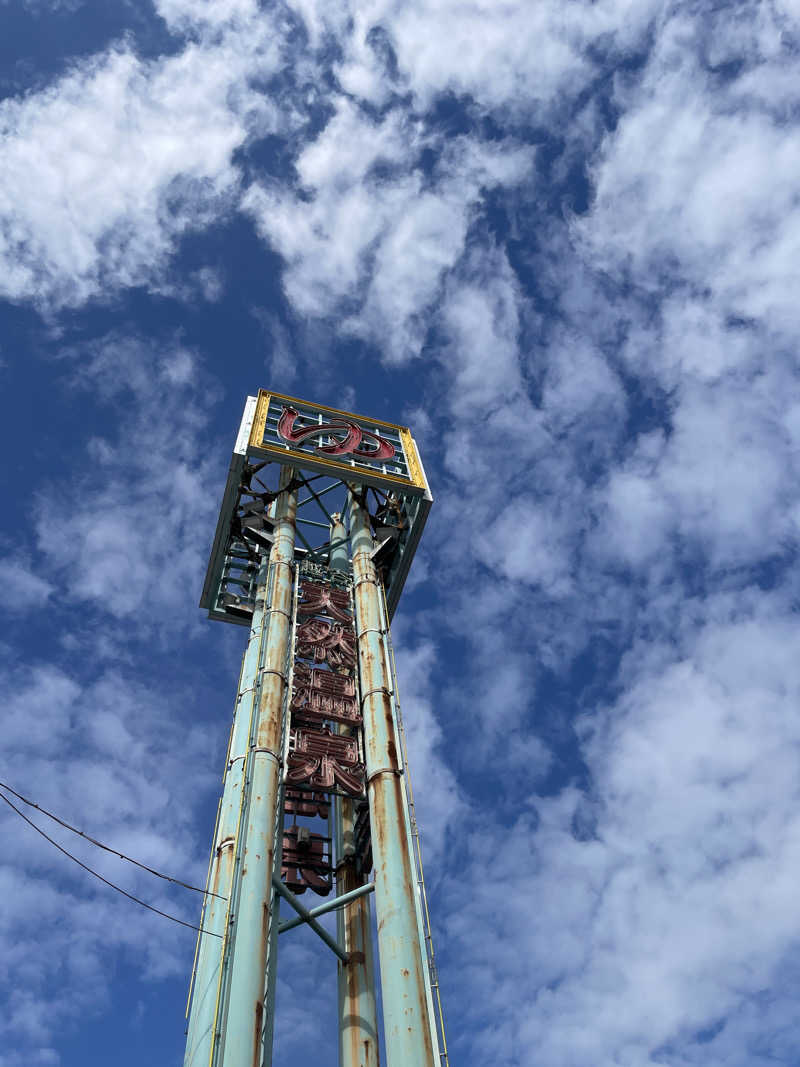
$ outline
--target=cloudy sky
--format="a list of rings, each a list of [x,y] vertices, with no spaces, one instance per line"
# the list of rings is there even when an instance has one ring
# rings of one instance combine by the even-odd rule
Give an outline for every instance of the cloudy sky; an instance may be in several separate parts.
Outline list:
[[[5,696],[1,779],[101,839],[180,878],[203,881],[244,631],[204,620],[197,607],[219,499],[245,396],[263,386],[413,426],[437,500],[394,627],[453,1067],[490,1062],[510,1067],[742,1067],[800,1063],[798,869],[800,865],[798,587],[799,470],[800,10],[796,0],[724,3],[593,0],[0,0],[0,378],[3,407],[0,670]],[[179,1066],[193,933],[136,907],[71,864],[2,805],[0,1067]],[[302,928],[283,941],[275,1065],[336,1063],[333,958]],[[58,834],[57,838],[130,891],[193,923],[197,898]]]

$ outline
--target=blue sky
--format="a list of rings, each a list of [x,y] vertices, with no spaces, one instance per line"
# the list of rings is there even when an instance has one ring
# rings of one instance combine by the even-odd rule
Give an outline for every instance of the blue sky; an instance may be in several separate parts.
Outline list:
[[[797,264],[800,252],[797,56],[800,15],[795,0],[709,4],[638,1],[391,0],[0,0],[0,376],[3,410],[0,669],[5,693],[3,780],[118,849],[191,881],[204,876],[244,632],[204,620],[197,606],[222,487],[245,396],[262,386],[412,426],[436,500],[394,627],[453,1067],[488,1062],[517,1067],[735,1067],[797,1062],[800,965],[796,877],[800,856],[797,543],[800,524]],[[9,813],[3,815],[0,1067],[180,1064],[193,936],[91,881]],[[275,1063],[336,1064],[333,960],[300,929],[283,944]],[[197,899],[70,841],[82,858],[158,906],[195,922]]]

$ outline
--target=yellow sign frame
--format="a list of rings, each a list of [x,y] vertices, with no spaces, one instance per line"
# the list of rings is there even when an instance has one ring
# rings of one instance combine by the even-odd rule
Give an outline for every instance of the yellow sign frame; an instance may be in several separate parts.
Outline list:
[[[287,395],[264,390],[259,390],[248,448],[260,454],[278,457],[285,465],[288,458],[296,458],[298,466],[313,466],[334,471],[341,476],[347,475],[355,481],[363,476],[371,481],[385,482],[424,492],[428,489],[422,469],[415,442],[408,427],[330,407]],[[290,442],[280,448],[263,443],[269,406],[272,399],[289,404],[295,404],[334,416],[353,420],[358,424],[387,428],[396,432],[401,441],[410,478],[386,473],[366,467],[353,467],[348,463],[319,455],[310,456],[292,448]]]

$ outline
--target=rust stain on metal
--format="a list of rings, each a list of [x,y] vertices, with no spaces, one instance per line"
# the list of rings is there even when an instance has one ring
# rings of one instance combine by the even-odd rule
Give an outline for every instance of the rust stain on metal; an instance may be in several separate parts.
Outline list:
[[[253,1052],[253,1067],[260,1067],[260,1058],[259,1053],[261,1042],[261,1037],[263,1026],[263,1012],[264,1008],[262,1000],[257,1000],[255,1007],[255,1022]]]
[[[210,885],[211,892],[226,896],[230,891],[230,875],[232,870],[234,837],[228,837],[221,842],[218,848]],[[220,894],[220,889],[224,891]]]
[[[261,696],[261,704],[258,725],[256,748],[276,751],[280,748],[281,734],[281,721],[280,710],[282,699],[283,680],[274,675],[267,677]]]
[[[261,931],[261,944],[266,944],[269,927],[270,909],[268,903],[265,903],[262,908]]]
[[[374,1017],[374,1001],[371,1009],[363,999],[371,991],[371,980],[368,976],[368,960],[365,947],[371,945],[370,912],[367,898],[359,898],[343,907],[344,931],[344,943],[349,952],[349,959],[344,971],[345,986],[341,1022],[343,1043],[340,1049],[342,1055],[341,1062],[349,1067],[378,1067],[379,1059],[376,1045],[365,1033],[373,1033],[378,1020]],[[357,869],[355,855],[348,855],[337,868],[337,892],[346,893],[365,883],[365,878]],[[346,825],[352,826],[353,804],[343,800],[347,814]]]
[[[398,763],[396,746],[392,731],[389,735],[387,747],[387,753],[390,766],[394,769],[398,769]],[[387,727],[393,731],[393,721],[390,709],[386,716],[387,722]]]
[[[386,844],[390,834],[395,831],[394,845],[399,851],[404,872],[407,876],[406,887],[409,896],[413,895],[413,871],[407,838],[404,832],[396,833],[397,828],[388,824],[389,815],[388,810],[391,806],[397,811],[401,811],[403,801],[401,781],[397,775],[383,776],[383,785],[379,787],[377,779],[371,783],[372,795],[373,834],[379,844],[379,849],[376,849],[376,858],[381,856],[380,869],[385,869]],[[388,804],[384,793],[390,789],[394,794],[394,804]]]

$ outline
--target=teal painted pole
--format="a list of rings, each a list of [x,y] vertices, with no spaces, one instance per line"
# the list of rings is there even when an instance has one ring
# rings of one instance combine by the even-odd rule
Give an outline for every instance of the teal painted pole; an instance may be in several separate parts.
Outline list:
[[[337,938],[348,954],[347,961],[338,961],[337,970],[339,1021],[339,1067],[379,1067],[379,1046],[370,904],[366,896],[351,899],[337,911]],[[353,848],[354,802],[342,796],[334,798],[334,835],[336,855],[336,892],[340,897],[364,886],[364,878],[356,872]],[[345,572],[350,569],[346,530],[340,514],[334,514],[330,535],[331,542],[330,569]],[[340,726],[340,732],[353,732],[345,726]]]
[[[405,747],[401,739],[402,723],[399,703],[397,679],[385,598],[381,600],[385,648],[389,652],[388,663],[391,681],[392,700],[396,730],[395,737],[401,757],[403,769],[402,781],[404,800],[403,810],[405,829],[409,851],[415,861],[414,865],[416,876],[414,898],[419,943],[423,948],[423,956],[425,963],[425,985],[429,1019],[431,1023],[431,1039],[436,1061],[440,1065],[443,1055],[440,1050],[433,996],[431,966],[424,926],[422,897],[423,887],[421,866],[417,866],[412,833],[412,805],[410,801],[410,784],[407,767],[403,757]],[[446,1050],[443,1058],[447,1061]]]
[[[331,546],[329,557],[329,569],[345,573],[349,572],[350,565],[346,530],[340,513],[333,513],[330,517],[334,520],[330,527],[330,540]]]
[[[371,553],[374,546],[367,516],[354,490],[350,492],[350,509],[352,560],[367,781],[375,875],[375,891],[385,1044],[388,1067],[433,1067],[436,1062],[432,1042],[432,1024],[424,974],[424,950],[420,940],[416,906],[416,877],[407,829],[406,802],[401,780],[402,768],[397,743],[379,584]]]
[[[242,801],[242,791],[255,703],[256,682],[262,643],[268,562],[265,553],[259,566],[256,597],[248,643],[244,654],[224,776],[223,791],[209,874],[208,889],[220,897],[207,896],[201,926],[222,936],[227,928],[228,904],[233,879],[234,849]],[[208,1067],[210,1061],[224,948],[224,942],[218,937],[200,935],[193,985],[184,1067]]]
[[[261,1067],[269,1067],[272,1061],[275,1015],[275,1004],[278,958],[278,936],[280,932],[280,900],[273,890],[264,991],[264,1025],[262,1033],[262,1060]],[[275,839],[281,846],[274,849],[272,885],[276,879],[280,881],[283,833],[285,820],[284,805],[285,786],[282,781],[279,789],[275,828]]]
[[[337,938],[349,956],[346,961],[339,961],[337,966],[339,1019],[339,1067],[378,1067],[380,1063],[371,919],[369,897],[362,894],[347,901],[337,912]],[[336,896],[343,896],[368,888],[355,868],[353,849],[354,801],[337,796],[335,837],[337,850],[336,879]]]
[[[267,946],[275,940],[278,915],[273,913],[272,877],[281,843],[278,833],[280,819],[281,771],[284,751],[286,702],[293,609],[293,572],[297,494],[286,490],[294,472],[284,467],[281,476],[281,493],[276,502],[274,536],[269,563],[269,598],[265,612],[265,648],[259,673],[258,700],[248,754],[245,789],[246,797],[239,830],[240,862],[235,872],[232,902],[230,952],[216,1029],[219,1034],[217,1054],[210,1067],[270,1067],[272,1043],[263,1041],[265,1032],[271,1036],[273,1005],[265,1002],[265,986],[269,994],[270,984],[267,974]],[[269,967],[274,968],[277,962],[273,957]]]

